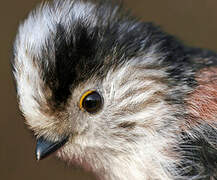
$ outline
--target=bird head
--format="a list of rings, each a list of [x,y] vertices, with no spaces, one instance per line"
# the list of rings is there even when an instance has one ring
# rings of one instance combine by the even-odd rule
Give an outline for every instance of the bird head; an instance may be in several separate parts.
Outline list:
[[[172,103],[181,101],[180,94],[186,91],[186,86],[182,81],[182,72],[181,68],[175,72],[171,70],[180,67],[178,59],[182,59],[181,51],[182,47],[171,37],[150,23],[145,23],[135,19],[119,6],[106,2],[93,3],[76,0],[66,0],[42,4],[28,16],[24,23],[20,25],[14,46],[14,57],[12,62],[20,108],[30,129],[34,132],[37,140],[36,155],[39,160],[55,151],[58,156],[70,162],[76,162],[101,174],[110,171],[108,177],[118,178],[125,177],[131,178],[138,177],[169,177],[164,169],[169,169],[175,162],[174,153],[167,153],[173,150],[173,146],[176,142],[174,135],[179,123],[176,119],[181,103]],[[128,168],[129,172],[124,171]]]

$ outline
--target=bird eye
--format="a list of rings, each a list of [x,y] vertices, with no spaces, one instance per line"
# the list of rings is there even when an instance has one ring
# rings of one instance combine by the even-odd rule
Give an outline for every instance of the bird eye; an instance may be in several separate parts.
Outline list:
[[[80,100],[80,108],[87,111],[87,112],[91,113],[95,113],[101,109],[103,102],[102,96],[96,91],[86,91],[88,92],[84,93]]]

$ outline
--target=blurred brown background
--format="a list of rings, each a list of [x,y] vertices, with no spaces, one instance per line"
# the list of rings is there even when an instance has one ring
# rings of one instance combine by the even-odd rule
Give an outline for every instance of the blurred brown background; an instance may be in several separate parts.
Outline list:
[[[24,125],[23,119],[16,103],[16,97],[9,65],[9,59],[11,55],[11,49],[18,25],[26,16],[33,7],[41,1],[39,0],[8,0],[0,2],[0,77],[0,156],[0,179],[3,180],[37,180],[60,180],[58,179],[69,180],[76,179],[80,180],[84,179],[89,180],[94,179],[92,175],[85,173],[78,167],[68,166],[54,157],[50,157],[40,162],[36,162],[34,154],[34,150],[35,142],[31,134]],[[216,34],[217,30],[217,1],[211,0],[123,0],[126,6],[131,8],[134,14],[141,17],[146,21],[152,21],[161,26],[166,31],[177,36],[185,42],[191,45],[217,50]]]

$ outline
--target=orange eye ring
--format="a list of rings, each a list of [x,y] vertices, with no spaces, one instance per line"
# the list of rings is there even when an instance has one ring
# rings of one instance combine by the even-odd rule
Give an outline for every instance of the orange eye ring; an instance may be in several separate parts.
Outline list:
[[[80,109],[83,109],[84,110],[83,106],[83,102],[84,100],[88,95],[93,93],[94,92],[96,91],[94,90],[90,90],[88,91],[87,91],[84,93],[80,99],[80,101],[79,105]]]
[[[86,92],[85,92],[80,99],[79,105],[81,110],[85,111],[89,113],[93,114],[97,112],[102,108],[103,102],[103,98],[100,93],[99,93],[95,90],[90,90]]]

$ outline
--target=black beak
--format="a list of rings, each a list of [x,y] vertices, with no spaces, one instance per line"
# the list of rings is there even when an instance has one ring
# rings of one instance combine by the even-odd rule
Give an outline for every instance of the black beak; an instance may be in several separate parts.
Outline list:
[[[55,142],[49,141],[42,137],[41,137],[37,140],[36,149],[36,159],[39,160],[40,160],[46,157],[54,152],[60,148],[68,141],[68,137],[65,137],[60,140]]]

